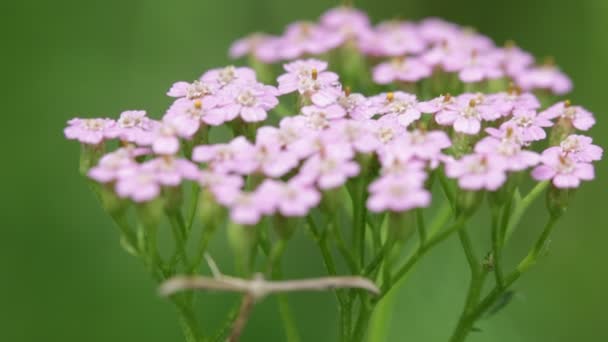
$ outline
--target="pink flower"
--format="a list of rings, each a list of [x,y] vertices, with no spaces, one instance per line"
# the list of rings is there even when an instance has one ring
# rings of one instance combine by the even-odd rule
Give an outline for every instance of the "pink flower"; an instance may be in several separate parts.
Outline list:
[[[311,99],[314,104],[321,106],[326,106],[335,102],[341,94],[338,81],[338,75],[332,72],[323,71],[327,68],[327,63],[319,60],[310,59],[308,60],[300,60],[284,65],[284,69],[288,72],[278,77],[279,89],[279,94],[287,94],[296,91],[305,96]]]
[[[434,114],[441,111],[445,109],[449,106],[455,104],[455,98],[449,94],[445,94],[447,95],[442,95],[438,97],[428,101],[419,102],[418,109],[423,113]]]
[[[216,84],[220,87],[225,87],[234,84],[243,84],[256,82],[256,74],[254,70],[248,67],[242,67],[229,66],[222,68],[212,69],[204,73],[201,78],[201,81],[207,84]]]
[[[277,62],[281,59],[278,53],[278,45],[280,38],[261,33],[255,33],[238,40],[231,45],[229,52],[230,57],[234,59],[249,55],[253,55],[256,59],[266,63],[273,63]]]
[[[491,54],[500,61],[500,65],[505,74],[513,78],[517,77],[521,73],[534,64],[535,60],[533,55],[521,49],[512,43],[507,43],[504,48],[495,49]]]
[[[230,210],[230,217],[233,222],[246,225],[256,225],[264,215],[268,215],[272,213],[274,205],[272,202],[264,201],[265,197],[260,191],[248,192],[244,192],[237,188],[225,187],[220,191],[215,192],[216,200],[221,204],[228,207]]]
[[[141,165],[140,171],[149,171],[154,173],[159,184],[166,186],[170,186],[174,187],[180,185],[183,180],[197,180],[200,174],[197,166],[188,160],[180,158],[176,158],[164,156],[146,162]]]
[[[331,9],[326,12],[321,16],[320,21],[321,25],[329,30],[342,34],[343,40],[358,38],[368,35],[371,31],[371,27],[369,19],[365,13],[355,8],[343,6]]]
[[[217,194],[223,191],[231,192],[242,188],[244,184],[243,178],[241,176],[233,175],[228,175],[223,173],[219,173],[207,170],[199,172],[198,182],[203,188],[208,189],[217,197]]]
[[[523,89],[527,91],[540,90],[546,90],[558,95],[563,95],[569,93],[572,89],[572,83],[569,77],[553,65],[543,65],[545,66],[536,67],[522,71],[515,78],[518,85]]]
[[[376,66],[373,71],[373,78],[375,83],[382,84],[389,84],[397,81],[406,82],[416,82],[431,76],[432,72],[432,68],[425,63],[423,63],[420,59],[413,57],[406,58],[396,58],[389,62],[382,63]]]
[[[366,97],[360,94],[355,93],[351,93],[347,90],[342,93],[338,98],[335,103],[344,109],[346,115],[351,118],[357,120],[363,120],[371,118],[375,114],[370,106]]]
[[[395,116],[400,125],[407,126],[421,117],[421,113],[418,107],[418,103],[415,95],[410,94],[398,91],[396,92],[391,92],[378,95],[370,98],[371,105],[377,113],[387,116]]]
[[[321,130],[325,129],[329,127],[330,121],[338,119],[343,118],[346,114],[342,107],[336,104],[325,107],[314,106],[306,106],[301,109],[303,118],[304,116],[307,123],[310,128],[314,130]]]
[[[368,122],[366,121],[344,120],[339,120],[332,123],[328,130],[324,132],[324,136],[329,138],[326,139],[332,142],[332,140],[345,142],[351,145],[354,150],[361,153],[370,153],[376,150],[380,144],[374,135]]]
[[[415,26],[409,23],[393,21],[379,24],[372,33],[361,39],[360,48],[364,53],[376,56],[386,56],[395,57],[407,54],[417,54],[422,52],[426,48],[426,43],[420,35]]]
[[[173,155],[178,153],[180,147],[179,134],[178,127],[172,123],[168,120],[164,120],[157,128],[153,136],[151,143],[153,152],[157,154],[164,155]],[[184,132],[184,135],[190,137],[190,132]]]
[[[375,180],[369,187],[370,195],[367,204],[368,209],[373,212],[381,212],[385,211],[402,212],[416,208],[429,207],[431,200],[431,194],[423,187],[423,183],[418,182],[405,177],[399,177],[388,175]]]
[[[138,203],[145,202],[152,200],[159,196],[161,192],[161,186],[155,172],[151,170],[144,170],[138,167],[138,168],[129,169],[129,172],[121,176],[117,181],[115,188],[116,193],[123,198],[129,198]]]
[[[383,116],[376,120],[371,120],[367,122],[374,136],[378,141],[380,145],[384,145],[388,144],[395,139],[400,136],[406,131],[405,127],[398,122],[395,116]]]
[[[117,180],[121,175],[129,172],[133,168],[137,168],[138,164],[135,162],[134,157],[148,152],[147,149],[120,148],[113,152],[105,155],[99,160],[99,163],[88,171],[88,177],[100,183],[108,183]]]
[[[578,162],[587,162],[598,161],[602,159],[603,149],[600,147],[592,144],[592,138],[586,136],[580,135],[570,135],[560,143],[560,147],[563,153],[571,157]]]
[[[540,113],[538,117],[551,120],[559,118],[571,123],[576,129],[584,131],[589,130],[595,123],[595,119],[592,113],[591,113],[582,107],[578,106],[572,106],[568,100],[563,102],[560,102],[550,107],[546,110]]]
[[[420,159],[429,161],[437,159],[441,153],[442,150],[451,146],[452,144],[447,134],[441,131],[428,131],[416,129],[410,132],[407,132],[400,138],[403,142],[403,146],[408,146],[414,156]]]
[[[163,119],[173,124],[183,137],[190,138],[197,133],[202,125],[218,126],[222,124],[227,120],[223,112],[219,110],[211,110],[216,107],[212,105],[208,106],[204,100],[184,101],[176,101],[168,110]]]
[[[507,122],[501,125],[501,129],[507,129],[513,125],[518,138],[523,143],[529,143],[529,142],[542,140],[546,138],[546,133],[543,128],[553,126],[552,122],[546,118],[538,115],[535,110],[529,110],[519,109],[514,111],[512,118]]]
[[[539,156],[536,152],[524,150],[519,144],[511,140],[506,139],[500,140],[493,137],[486,137],[477,143],[475,147],[475,152],[479,154],[490,155],[497,158],[502,158],[507,171],[521,171],[538,164],[539,160]]]
[[[231,99],[229,104],[216,108],[210,110],[209,113],[219,116],[223,114],[226,121],[230,121],[240,116],[246,122],[258,122],[267,119],[267,112],[277,106],[279,102],[276,96],[276,88],[258,83],[253,84],[236,84],[226,89],[226,96]]]
[[[477,95],[469,94],[463,94],[458,97],[454,103],[448,105],[442,110],[436,114],[435,119],[438,124],[443,125],[452,125],[456,132],[472,135],[479,133],[482,120],[488,121],[495,120],[501,115],[493,106],[485,103],[485,98]]]
[[[279,144],[273,144],[271,139],[266,141],[262,138],[257,138],[254,150],[247,154],[242,156],[246,160],[242,161],[247,164],[250,163],[255,164],[254,169],[269,177],[277,178],[283,176],[297,166],[299,162],[299,160],[296,155],[285,150],[283,150]]]
[[[541,154],[541,165],[537,166],[532,172],[532,177],[537,180],[542,181],[551,179],[554,186],[558,188],[575,188],[579,186],[581,180],[588,181],[593,180],[595,176],[593,167],[590,163],[577,162],[573,156],[563,153],[559,147],[550,147]]]
[[[431,17],[423,20],[419,24],[418,30],[421,37],[430,43],[437,44],[450,41],[454,41],[461,33],[461,28],[457,25],[446,21],[442,19],[438,18]]]
[[[206,96],[212,95],[216,93],[218,89],[218,85],[214,83],[208,83],[197,80],[192,83],[183,82],[183,81],[173,84],[167,94],[168,96],[176,98],[185,98],[189,100],[200,99]]]
[[[447,57],[444,63],[445,70],[449,72],[458,72],[461,81],[467,83],[479,82],[484,80],[501,78],[503,76],[503,72],[500,67],[500,59],[490,54],[481,54],[475,49],[470,52],[452,54]]]
[[[317,183],[320,189],[326,190],[336,188],[344,184],[348,178],[356,176],[360,170],[359,165],[351,159],[352,155],[352,151],[346,151],[342,149],[338,149],[327,146],[322,153],[314,155],[304,162],[297,179],[306,184]]]
[[[117,120],[116,124],[109,128],[105,132],[105,136],[109,138],[119,138],[120,140],[135,143],[141,145],[149,145],[155,131],[159,127],[160,123],[147,117],[145,111],[125,111],[120,114],[120,118]]]
[[[202,145],[198,146],[193,149],[192,158],[194,161],[207,164],[209,168],[215,172],[224,173],[229,173],[234,172],[240,174],[249,174],[255,170],[256,164],[247,161],[245,157],[250,156],[254,151],[254,147],[243,137],[237,137],[227,144]]]
[[[487,98],[488,102],[492,104],[502,116],[508,116],[512,114],[514,110],[535,110],[540,109],[541,105],[537,98],[532,93],[522,93],[516,88],[511,88],[508,92],[504,92],[488,95]]]
[[[446,163],[446,175],[451,178],[457,178],[459,186],[463,189],[475,191],[484,189],[492,191],[495,191],[503,185],[507,178],[505,173],[506,167],[503,159],[492,155],[482,154],[472,154],[465,156],[458,160],[454,160],[450,162]]]
[[[64,130],[64,134],[67,139],[76,140],[84,144],[95,145],[99,144],[103,142],[107,131],[115,125],[115,121],[110,119],[94,118],[96,119],[87,119],[75,118],[68,121],[68,126]]]
[[[311,209],[318,205],[321,199],[320,193],[312,187],[293,181],[286,182],[270,180],[266,180],[257,190],[260,200],[269,203],[273,203],[276,211],[286,217],[301,217],[306,216]]]
[[[306,22],[297,22],[289,25],[278,43],[278,52],[280,57],[285,60],[295,59],[307,54],[314,55],[322,54],[331,50],[341,45],[344,41],[344,37],[341,33],[334,30],[329,30],[314,23]]]

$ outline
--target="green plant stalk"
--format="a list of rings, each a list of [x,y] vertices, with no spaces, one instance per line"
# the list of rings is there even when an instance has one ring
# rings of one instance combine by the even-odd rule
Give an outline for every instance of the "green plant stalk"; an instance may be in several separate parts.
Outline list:
[[[520,221],[523,215],[531,204],[542,194],[549,184],[548,180],[543,182],[539,183],[520,201],[520,202],[516,204],[508,224],[506,230],[503,243],[506,243],[516,228]]]
[[[522,261],[518,265],[514,271],[507,276],[503,287],[496,286],[480,301],[471,309],[452,335],[451,342],[461,342],[465,340],[473,325],[505,292],[511,285],[520,278],[523,273],[524,273],[537,262],[550,235],[554,228],[557,221],[557,217],[551,217],[547,223],[540,236],[533,247]]]
[[[504,287],[504,283],[502,267],[502,242],[500,236],[500,225],[499,221],[500,217],[500,208],[492,207],[491,211],[492,221],[492,266],[496,284],[500,287]]]

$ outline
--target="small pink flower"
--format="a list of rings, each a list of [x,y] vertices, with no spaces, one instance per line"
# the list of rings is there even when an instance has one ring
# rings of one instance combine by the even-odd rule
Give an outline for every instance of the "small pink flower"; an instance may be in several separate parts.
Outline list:
[[[135,143],[141,145],[149,145],[155,131],[159,127],[160,123],[147,117],[145,111],[125,111],[120,114],[120,117],[114,125],[105,131],[105,136],[109,138],[119,138],[120,140]]]
[[[364,53],[376,56],[384,56],[395,57],[407,54],[417,54],[422,52],[426,46],[426,42],[423,40],[415,26],[409,23],[393,21],[389,22],[380,23],[370,35],[368,35],[361,40],[360,48]]]
[[[264,139],[257,139],[253,150],[246,155],[243,155],[244,163],[248,164],[250,163],[255,165],[254,169],[269,177],[277,178],[285,175],[299,164],[299,160],[296,155],[285,150],[283,150],[279,144],[273,144],[272,141],[264,141]]]
[[[399,177],[388,175],[375,180],[369,187],[370,195],[367,204],[368,209],[373,212],[381,212],[386,211],[401,212],[417,208],[429,207],[431,200],[431,194],[423,187],[423,183],[418,182],[405,177]]]
[[[593,167],[590,163],[577,162],[573,156],[563,153],[559,147],[550,147],[541,154],[541,165],[537,166],[532,172],[532,177],[537,180],[542,181],[551,179],[554,186],[558,188],[577,188],[582,180],[586,181],[593,180],[595,176]]]
[[[592,144],[592,138],[586,136],[580,135],[570,135],[560,143],[560,147],[563,153],[571,157],[578,162],[587,162],[598,161],[602,159],[603,149],[600,147]]]
[[[172,187],[180,185],[183,180],[196,180],[199,178],[200,174],[198,167],[193,163],[188,160],[180,158],[166,157],[166,156],[150,160],[142,164],[140,170],[153,172],[159,184],[166,186],[172,186]]]
[[[491,105],[486,103],[485,98],[478,95],[468,94],[463,94],[456,99],[453,104],[449,104],[442,110],[436,114],[435,119],[438,124],[443,125],[453,125],[454,131],[470,135],[476,135],[481,129],[481,122],[496,120],[501,114]]]
[[[223,173],[219,173],[207,170],[199,172],[198,182],[203,188],[208,189],[213,193],[216,198],[219,193],[225,191],[232,192],[242,188],[244,184],[243,177],[236,175],[228,175]]]
[[[421,113],[418,107],[418,103],[415,95],[409,94],[398,90],[397,92],[383,93],[370,98],[371,105],[377,113],[386,116],[394,116],[399,123],[404,126],[408,126],[413,122],[421,118]]]
[[[397,118],[393,116],[383,116],[376,120],[371,120],[367,122],[374,136],[378,141],[380,145],[384,145],[388,144],[395,139],[402,135],[406,130],[406,128],[398,122]]]
[[[249,174],[254,171],[256,167],[255,163],[250,162],[246,162],[246,156],[250,156],[254,151],[254,147],[243,137],[237,137],[227,144],[204,145],[198,146],[193,149],[192,158],[194,161],[207,164],[209,168],[215,172],[224,173],[229,173],[234,172],[240,174]]]
[[[184,82],[183,81],[173,84],[167,94],[168,96],[176,98],[184,98],[189,100],[200,99],[204,97],[214,95],[218,89],[218,84],[213,83],[204,82],[197,80],[192,83]]]
[[[515,110],[511,119],[507,122],[501,125],[501,129],[506,130],[513,126],[519,140],[523,143],[529,143],[529,142],[542,140],[546,138],[546,133],[544,128],[553,126],[552,122],[546,118],[537,115],[536,111],[532,110],[517,109]],[[491,130],[488,128],[488,132],[492,135]]]
[[[329,30],[317,24],[309,22],[297,22],[289,25],[278,43],[278,52],[280,57],[285,60],[291,60],[308,54],[313,55],[318,55],[329,51],[341,45],[344,41],[344,37],[341,33],[334,30]]]
[[[357,120],[362,120],[369,119],[375,114],[370,106],[368,101],[366,97],[360,94],[355,93],[351,93],[348,91],[344,91],[338,98],[335,103],[342,107],[346,115],[351,118]]]
[[[223,114],[226,121],[230,121],[240,116],[246,122],[255,122],[264,121],[267,117],[267,112],[277,106],[279,102],[276,96],[277,95],[276,88],[258,83],[253,84],[237,84],[225,89],[226,94],[231,100],[229,104],[216,108],[210,110],[209,113],[219,116]]]
[[[503,159],[492,155],[480,154],[472,154],[465,156],[458,160],[454,160],[450,162],[446,163],[446,175],[451,178],[457,178],[459,186],[463,189],[475,191],[484,189],[492,191],[495,191],[503,185],[507,178],[505,173],[506,167]]]
[[[535,60],[532,54],[525,51],[511,43],[506,45],[504,48],[495,49],[491,54],[499,60],[500,66],[505,74],[513,78],[518,76],[528,68],[534,64]]]
[[[571,122],[576,129],[583,131],[589,130],[595,123],[595,119],[592,113],[579,106],[572,106],[568,100],[563,102],[560,102],[550,107],[546,110],[540,113],[538,117],[551,120],[559,118]]]
[[[420,36],[428,42],[434,44],[440,44],[444,42],[453,41],[461,34],[461,29],[458,25],[451,23],[439,18],[432,17],[423,20],[419,23],[419,27],[418,29]]]
[[[368,122],[357,120],[339,120],[332,123],[328,130],[323,135],[329,138],[327,140],[332,141],[332,140],[345,142],[351,145],[354,150],[361,153],[370,153],[376,150],[379,146],[379,142],[374,135]]]
[[[107,131],[115,126],[115,121],[110,119],[94,118],[96,119],[87,119],[75,118],[68,121],[68,126],[64,130],[64,134],[67,139],[76,140],[84,144],[95,145],[99,144],[103,142]]]
[[[305,96],[311,99],[314,104],[321,106],[326,106],[335,102],[341,94],[338,81],[338,75],[332,72],[323,71],[327,68],[327,63],[319,60],[310,59],[308,60],[300,60],[284,65],[284,67],[287,72],[277,78],[279,84],[278,88],[280,94],[287,94],[296,91]]]
[[[144,170],[139,167],[130,169],[129,172],[123,175],[117,180],[115,188],[117,195],[123,198],[129,198],[137,203],[146,202],[154,199],[160,195],[161,191],[161,186],[155,172],[151,170]]]
[[[248,67],[242,67],[229,66],[222,68],[212,69],[204,73],[201,78],[201,81],[206,84],[216,84],[220,87],[225,87],[234,84],[243,84],[256,82],[256,74],[254,70]]]
[[[503,116],[508,116],[512,114],[514,110],[535,110],[540,109],[541,105],[537,98],[532,93],[522,93],[517,89],[510,89],[509,92],[504,92],[488,95],[487,98],[488,102],[492,104]]]
[[[493,137],[486,137],[477,143],[474,151],[480,154],[490,155],[497,158],[502,158],[505,166],[508,171],[521,171],[538,164],[539,160],[539,156],[536,152],[524,150],[519,144],[511,140],[506,139],[500,140]]]
[[[301,217],[306,216],[311,209],[318,205],[321,199],[320,193],[312,187],[293,181],[286,182],[270,180],[266,180],[257,190],[260,200],[269,203],[273,203],[276,211],[286,217]]]
[[[302,115],[306,120],[308,127],[314,130],[321,130],[325,129],[329,127],[331,121],[334,120],[343,118],[346,114],[342,107],[336,104],[325,107],[321,107],[313,105],[304,107],[301,109]]]
[[[178,153],[180,146],[180,142],[178,137],[180,133],[177,126],[170,122],[170,120],[164,120],[157,128],[155,132],[151,141],[152,149],[154,153],[162,155],[173,155]],[[184,136],[189,136],[190,132],[184,132]]]
[[[526,91],[541,90],[546,90],[558,95],[564,95],[568,93],[572,90],[572,82],[569,77],[556,67],[553,65],[543,65],[545,66],[536,67],[522,71],[516,76],[516,81],[519,86]]]
[[[446,133],[442,131],[427,131],[416,129],[410,132],[406,132],[400,139],[403,140],[403,145],[408,147],[414,156],[420,159],[429,161],[437,159],[441,153],[442,150],[452,146],[450,139]]]
[[[484,80],[495,79],[499,78],[503,76],[503,72],[500,67],[500,59],[490,54],[480,54],[477,50],[473,50],[469,53],[455,53],[448,56],[444,63],[445,70],[449,72],[458,72],[461,81],[467,83],[479,82]]]
[[[172,123],[181,134],[179,135],[189,139],[197,133],[202,125],[217,126],[223,124],[226,120],[226,116],[219,110],[211,110],[217,107],[213,105],[209,105],[204,100],[184,101],[176,101],[169,109],[163,118],[164,121],[167,121]]]
[[[225,187],[221,191],[215,192],[216,200],[221,204],[228,207],[230,210],[230,217],[232,221],[238,224],[249,225],[254,225],[258,223],[264,215],[272,214],[274,203],[266,201],[263,195],[259,191],[249,192],[244,192],[237,188]]]
[[[234,59],[244,57],[242,56],[250,55],[254,56],[256,59],[266,63],[273,63],[277,62],[281,59],[278,53],[278,44],[280,39],[277,37],[261,33],[255,33],[238,40],[231,45],[229,52],[230,57]]]
[[[397,81],[406,82],[416,82],[431,76],[432,72],[432,68],[417,58],[413,57],[406,58],[396,58],[391,61],[379,64],[373,70],[373,81],[379,84],[389,84]]]
[[[355,8],[343,6],[344,7],[337,7],[329,10],[322,15],[320,19],[321,25],[325,28],[332,31],[337,32],[342,35],[343,40],[354,39],[362,37],[370,34],[371,30],[370,20],[365,13]]]
[[[130,172],[131,169],[139,167],[135,161],[134,157],[148,152],[147,149],[120,148],[113,152],[105,155],[99,160],[99,163],[88,171],[89,178],[101,183],[107,183],[115,181],[123,174]]]
[[[316,182],[321,189],[326,190],[336,188],[344,184],[348,179],[357,175],[360,170],[359,164],[355,162],[351,159],[352,155],[352,151],[345,155],[345,151],[333,148],[329,146],[320,154],[312,155],[303,165],[298,176],[299,181],[310,184]]]
[[[456,98],[452,97],[452,96],[448,94],[446,95],[442,95],[438,97],[428,101],[419,102],[418,109],[423,113],[435,114],[445,109],[449,106],[454,104]]]

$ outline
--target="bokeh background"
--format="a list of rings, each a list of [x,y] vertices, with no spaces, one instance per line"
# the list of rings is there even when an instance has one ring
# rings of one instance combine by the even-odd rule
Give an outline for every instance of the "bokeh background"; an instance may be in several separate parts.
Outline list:
[[[74,116],[114,116],[124,109],[145,109],[158,116],[170,103],[164,94],[173,81],[196,78],[204,69],[227,64],[226,50],[233,40],[251,31],[276,32],[295,19],[313,19],[338,1],[246,0],[106,0],[2,1],[1,38],[3,115],[0,123],[2,148],[0,212],[0,341],[178,341],[182,339],[171,304],[155,296],[155,288],[141,265],[119,248],[116,232],[77,173],[78,145],[61,137],[65,121]],[[597,164],[598,181],[585,185],[552,239],[550,254],[515,286],[519,293],[513,303],[497,316],[478,325],[482,332],[473,333],[469,341],[553,341],[608,341],[608,227],[606,223],[608,163]],[[375,19],[438,16],[479,29],[501,43],[510,38],[539,57],[552,55],[575,82],[572,101],[585,105],[597,115],[598,123],[591,133],[599,144],[608,147],[608,42],[608,0],[530,0],[489,1],[485,0],[354,0]],[[468,275],[459,247],[451,240],[423,261],[399,293],[387,341],[445,341],[461,307]],[[334,297],[328,294],[293,295],[292,303],[304,341],[335,341],[336,315]],[[249,341],[281,341],[283,337],[274,300],[268,300],[256,308],[244,338]],[[316,249],[301,233],[287,254],[286,275],[310,276],[321,273],[322,267]],[[507,254],[511,263],[523,254],[546,217],[541,203],[526,218]],[[206,325],[218,323],[235,298],[218,294],[205,297],[199,308]],[[219,242],[213,251],[221,263],[230,263]]]

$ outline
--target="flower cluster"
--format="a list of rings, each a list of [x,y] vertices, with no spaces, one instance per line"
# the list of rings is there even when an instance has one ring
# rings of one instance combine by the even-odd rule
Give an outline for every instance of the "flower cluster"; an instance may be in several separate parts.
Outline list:
[[[338,49],[347,47],[374,61],[373,80],[379,84],[418,82],[440,72],[456,75],[463,83],[475,83],[503,78],[509,78],[525,91],[541,90],[560,95],[568,93],[572,87],[572,82],[555,64],[551,58],[536,66],[534,56],[508,41],[503,47],[496,46],[492,40],[470,29],[436,18],[431,18],[418,22],[390,21],[382,22],[374,26],[363,12],[349,7],[339,7],[326,12],[318,22],[300,22],[289,25],[281,36],[256,33],[235,42],[230,50],[230,55],[234,58],[250,55],[266,63],[274,63],[314,55],[329,54]]]
[[[362,13],[354,9],[338,8],[323,15],[320,23],[298,23],[291,25],[282,37],[258,35],[237,42],[231,50],[234,57],[249,54],[266,62],[292,59],[305,55],[319,55],[348,44],[356,46],[360,52],[375,59],[392,58],[373,67],[373,80],[382,84],[420,81],[442,71],[456,73],[462,82],[475,82],[508,76],[517,83],[498,93],[469,92],[454,96],[447,94],[421,100],[414,94],[400,90],[368,96],[356,93],[341,84],[338,74],[328,70],[328,63],[319,59],[298,59],[284,65],[284,73],[277,77],[277,87],[260,83],[253,68],[232,66],[206,71],[196,82],[176,82],[167,94],[175,100],[160,121],[149,118],[144,111],[124,111],[118,119],[72,119],[65,131],[65,137],[96,146],[109,139],[117,139],[126,146],[106,155],[88,173],[92,179],[114,187],[116,194],[140,202],[151,200],[161,195],[163,188],[178,187],[184,180],[195,181],[213,193],[216,202],[230,209],[233,222],[250,225],[269,215],[302,217],[319,204],[324,194],[365,173],[376,177],[369,182],[367,208],[373,212],[394,211],[398,212],[430,205],[429,174],[442,171],[463,189],[496,191],[507,181],[509,174],[533,168],[532,176],[538,180],[552,179],[557,188],[577,187],[581,180],[593,179],[592,162],[600,159],[602,150],[591,143],[591,138],[574,134],[576,130],[586,131],[596,122],[590,112],[567,101],[558,103],[543,111],[537,98],[530,90],[544,89],[559,93],[569,90],[567,78],[554,68],[534,67],[531,55],[513,46],[498,49],[488,37],[437,19],[428,19],[419,23],[387,22],[374,27]],[[238,129],[266,121],[268,115],[279,103],[279,98],[293,93],[298,96],[300,107],[293,110],[296,115],[282,117],[277,127],[265,125],[247,138],[241,135],[246,129]],[[236,137],[225,143],[207,144],[209,128],[231,122]],[[563,133],[558,146],[549,147],[540,155],[533,148],[548,137],[547,128]],[[181,151],[185,141],[189,143],[190,151]],[[246,186],[245,178],[257,181]]]

